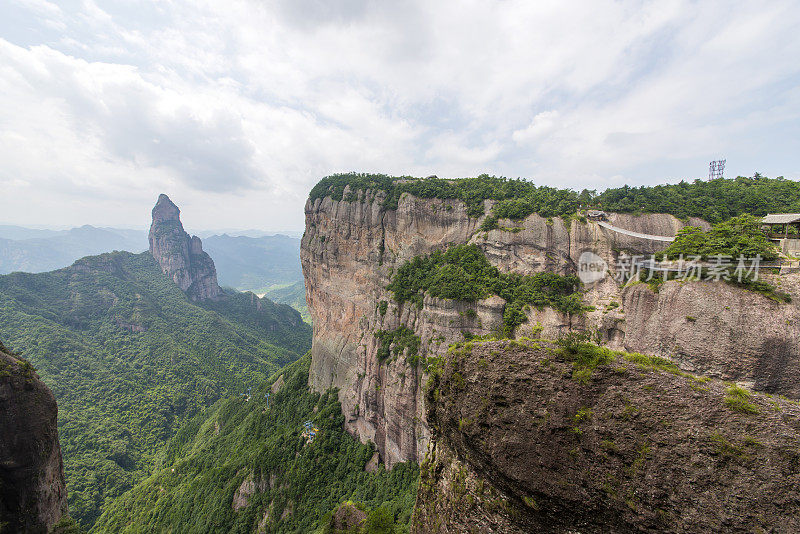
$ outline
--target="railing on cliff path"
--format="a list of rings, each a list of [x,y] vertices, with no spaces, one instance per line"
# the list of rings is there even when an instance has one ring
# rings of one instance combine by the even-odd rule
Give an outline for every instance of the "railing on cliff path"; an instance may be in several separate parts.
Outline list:
[[[635,232],[617,227],[605,221],[596,221],[599,226],[624,235],[649,240],[665,242],[669,243],[674,241],[675,237],[654,235]],[[643,259],[635,261],[636,267],[665,272],[681,272],[686,268],[682,266],[676,266],[672,263],[655,262],[650,259]],[[779,274],[787,274],[800,272],[800,261],[796,260],[781,260],[773,262],[762,262],[758,267],[763,268],[780,269]]]

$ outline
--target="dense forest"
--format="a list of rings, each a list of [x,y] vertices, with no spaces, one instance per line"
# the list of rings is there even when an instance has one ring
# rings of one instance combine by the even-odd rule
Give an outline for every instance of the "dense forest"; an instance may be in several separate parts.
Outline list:
[[[310,312],[307,305],[306,298],[305,281],[301,280],[290,285],[279,286],[267,291],[264,296],[277,303],[288,304],[301,313],[301,315],[306,322],[311,323],[311,319]]]
[[[374,452],[374,445],[362,445],[343,430],[344,417],[334,389],[322,394],[310,392],[307,388],[310,354],[285,368],[269,380],[255,384],[249,395],[221,400],[186,423],[169,442],[162,463],[154,473],[110,506],[95,526],[94,532],[248,533],[257,531],[259,526],[273,532],[327,532],[332,510],[344,501],[353,501],[367,512],[365,533],[407,532],[416,493],[419,471],[415,464],[398,464],[388,473],[382,466],[370,473],[365,469]],[[318,429],[315,438],[310,440],[305,430],[306,420]]]
[[[457,199],[466,203],[469,215],[477,217],[484,214],[483,201],[488,199],[497,201],[484,224],[484,229],[491,229],[499,218],[519,219],[536,212],[544,217],[572,217],[580,209],[600,209],[614,212],[633,213],[669,213],[679,218],[698,217],[714,224],[744,213],[761,216],[769,213],[800,212],[800,183],[782,178],[767,178],[756,173],[753,177],[721,178],[710,180],[682,181],[676,184],[649,186],[611,188],[599,193],[593,190],[576,191],[536,185],[529,181],[484,175],[476,177],[450,180],[437,178],[392,177],[378,174],[349,173],[332,175],[322,179],[310,192],[311,201],[328,195],[337,200],[357,200],[360,191],[369,189],[386,193],[383,204],[386,209],[395,209],[402,193],[409,193],[421,198]],[[347,197],[344,190],[349,186]]]
[[[116,252],[82,259],[66,269],[40,274],[14,273],[0,277],[0,335],[9,347],[28,359],[55,394],[59,407],[59,428],[71,512],[85,528],[91,526],[106,505],[152,472],[162,448],[184,422],[220,398],[239,393],[262,382],[278,368],[293,361],[310,348],[311,329],[295,310],[245,293],[226,293],[221,300],[202,305],[190,302],[170,278],[164,275],[149,253]]]

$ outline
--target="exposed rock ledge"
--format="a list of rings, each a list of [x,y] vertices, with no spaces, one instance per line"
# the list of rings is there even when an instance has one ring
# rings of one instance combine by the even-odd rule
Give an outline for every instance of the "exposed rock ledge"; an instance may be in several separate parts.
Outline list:
[[[574,365],[546,347],[526,347],[514,342],[475,343],[470,352],[450,355],[441,375],[428,392],[428,419],[433,435],[428,458],[423,465],[413,529],[419,533],[504,532],[800,532],[800,407],[794,402],[757,394],[745,399],[757,413],[740,413],[726,403],[728,384],[643,368],[622,358],[608,366],[598,367],[585,385],[573,378]]]

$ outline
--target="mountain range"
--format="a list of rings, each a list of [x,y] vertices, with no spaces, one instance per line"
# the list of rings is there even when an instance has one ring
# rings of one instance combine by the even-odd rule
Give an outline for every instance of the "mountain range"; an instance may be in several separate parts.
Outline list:
[[[207,250],[215,260],[220,285],[242,291],[252,291],[260,295],[269,294],[277,302],[290,304],[308,317],[299,258],[300,241],[299,237],[254,230],[238,231],[232,229],[229,233],[201,232]],[[0,274],[22,271],[34,273],[45,272],[65,267],[84,257],[118,250],[138,253],[148,248],[148,234],[142,230],[99,227],[87,225],[67,230],[40,229],[9,225],[0,225]]]
[[[154,209],[149,251],[138,254],[118,251],[83,258],[68,267],[46,273],[14,273],[0,276],[0,338],[34,366],[42,380],[51,388],[59,406],[58,428],[61,441],[71,514],[86,528],[91,527],[106,505],[151,473],[162,460],[165,445],[182,424],[221,398],[240,394],[261,383],[282,366],[296,360],[310,348],[311,329],[292,307],[218,286],[213,261],[202,249],[201,241],[183,231],[177,207],[164,195]]]

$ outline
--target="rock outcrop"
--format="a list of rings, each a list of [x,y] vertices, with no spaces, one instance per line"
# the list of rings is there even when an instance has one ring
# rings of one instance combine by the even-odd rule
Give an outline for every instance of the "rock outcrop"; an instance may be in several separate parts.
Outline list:
[[[725,283],[669,281],[661,285],[657,292],[645,284],[633,284],[622,291],[621,300],[625,320],[623,346],[627,349],[670,358],[685,370],[745,384],[755,390],[787,396],[794,399],[800,399],[800,307],[796,305],[777,302],[752,291],[747,291]],[[800,278],[794,274],[782,277],[787,284]]]
[[[53,394],[39,379],[32,367],[28,362],[9,353],[0,342],[0,532],[33,533],[50,532],[67,513],[67,498],[57,426],[57,406]]]
[[[534,214],[521,221],[499,220],[500,228],[486,232],[479,230],[482,219],[468,216],[466,206],[458,200],[422,199],[406,194],[400,198],[397,209],[383,209],[383,191],[345,191],[343,198],[357,198],[353,201],[319,198],[306,204],[306,229],[301,246],[301,257],[314,329],[310,386],[319,391],[338,386],[348,430],[364,441],[373,440],[387,466],[402,461],[423,459],[429,441],[420,387],[423,371],[399,358],[382,363],[376,358],[380,344],[374,333],[406,326],[420,336],[420,353],[425,356],[464,338],[464,332],[479,335],[490,333],[501,324],[504,301],[494,296],[476,304],[426,298],[421,310],[408,303],[399,307],[386,289],[393,272],[409,259],[452,244],[473,243],[482,249],[491,263],[504,272],[529,273],[546,270],[563,274],[574,273],[581,253],[591,251],[603,258],[612,270],[621,251],[650,255],[663,249],[665,243],[631,237],[603,228],[596,223],[547,219]],[[624,347],[626,327],[621,287],[609,276],[589,287],[585,299],[597,309],[581,317],[569,317],[549,309],[531,311],[529,323],[520,328],[521,335],[540,322],[545,334],[555,338],[561,330],[584,327],[599,327],[613,344]],[[640,215],[610,214],[610,222],[619,227],[646,234],[672,236],[685,224],[670,215],[656,214]],[[694,219],[687,223],[708,227],[705,222]],[[485,200],[485,210],[488,214],[492,203]]]
[[[450,352],[428,387],[428,421],[434,436],[422,472],[413,526],[418,533],[505,532],[795,532],[800,530],[800,408],[796,402],[748,392],[722,382],[657,368],[663,362],[633,355],[618,355],[609,363],[596,367],[587,378],[579,364],[545,342],[508,342],[468,343]]]
[[[547,219],[534,214],[520,221],[500,220],[497,229],[481,231],[482,218],[470,217],[463,202],[401,195],[395,209],[386,209],[383,191],[352,191],[346,186],[339,202],[325,196],[308,202],[301,256],[314,332],[309,385],[318,392],[337,386],[347,430],[363,441],[373,441],[386,466],[403,461],[421,461],[422,475],[415,517],[416,532],[464,532],[797,531],[800,527],[800,493],[795,489],[800,475],[800,412],[796,401],[770,397],[774,393],[800,400],[800,274],[766,275],[774,285],[794,298],[791,304],[723,282],[620,283],[613,275],[623,264],[623,254],[651,255],[664,249],[666,243],[620,233],[589,220]],[[472,335],[492,334],[502,325],[505,301],[496,295],[474,303],[425,297],[421,305],[396,303],[387,288],[396,270],[415,256],[464,242],[476,245],[501,272],[576,274],[583,254],[591,252],[608,271],[582,289],[588,312],[570,316],[548,308],[530,310],[515,335],[553,339],[570,330],[596,331],[606,347],[662,357],[672,367],[640,365],[621,356],[587,376],[551,347],[515,342],[476,344],[471,354],[453,358],[425,400],[426,357],[442,355],[447,347]],[[615,227],[650,236],[673,236],[686,224],[709,227],[703,220],[682,221],[665,214],[628,215],[610,213],[607,220]],[[410,330],[419,347],[417,356],[386,355],[385,335]],[[764,394],[753,394],[720,380],[732,381]],[[493,202],[484,201],[486,214]]]
[[[180,210],[165,194],[161,194],[152,211],[152,223],[149,234],[150,252],[156,260],[164,273],[171,277],[191,300],[217,299],[221,293],[213,260],[203,251],[201,239],[186,233],[180,220]]]

